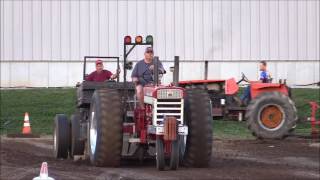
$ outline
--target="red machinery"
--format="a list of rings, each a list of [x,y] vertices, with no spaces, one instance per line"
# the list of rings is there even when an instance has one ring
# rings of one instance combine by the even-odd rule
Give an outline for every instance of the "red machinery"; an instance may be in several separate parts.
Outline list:
[[[124,150],[122,156],[130,156],[140,152],[139,158],[142,159],[147,155],[155,156],[158,170],[163,170],[166,165],[165,159],[169,160],[169,167],[173,170],[177,169],[178,165],[182,163],[187,166],[200,167],[204,167],[208,165],[211,156],[212,138],[211,113],[210,108],[210,100],[207,93],[203,90],[197,88],[185,90],[186,89],[171,84],[167,85],[159,84],[159,70],[158,66],[159,58],[155,56],[153,61],[154,65],[153,84],[147,85],[143,88],[144,96],[144,109],[134,108],[134,112],[133,123],[130,124],[132,132],[124,132],[124,146],[127,146],[125,153]],[[134,47],[138,45],[153,45],[152,39],[151,35],[146,38],[146,43],[139,41],[139,35],[136,39],[136,43],[130,43],[130,37],[126,35],[124,47],[124,63],[126,64],[127,57]],[[128,51],[126,46],[131,46]],[[128,122],[125,127],[128,129]],[[135,103],[133,107],[137,107]],[[129,108],[126,112],[130,112]],[[152,152],[153,146],[155,150]]]
[[[280,139],[289,135],[296,125],[297,117],[296,107],[290,97],[290,89],[286,84],[281,82],[277,83],[263,83],[256,81],[249,81],[247,77],[242,73],[242,79],[236,82],[234,78],[223,80],[197,80],[179,81],[179,86],[184,88],[197,87],[206,90],[209,94],[211,100],[213,117],[219,117],[228,118],[237,117],[240,121],[244,119],[244,116],[247,121],[247,126],[254,136],[261,138]],[[250,88],[251,100],[243,103],[238,96],[239,89],[239,85],[237,85],[243,81],[249,82]]]
[[[180,150],[185,151],[185,144],[184,140],[187,138],[188,132],[188,127],[185,121],[184,114],[184,88],[165,86],[146,86],[144,89],[144,95],[145,109],[135,109],[135,132],[132,133],[129,142],[133,141],[134,137],[137,137],[135,141],[147,145],[155,141],[157,166],[159,170],[163,170],[165,166],[165,158],[170,159],[170,169],[176,169],[179,162],[179,158],[183,159],[183,154],[179,154]]]
[[[309,103],[311,107],[311,134],[313,138],[318,138],[320,134],[320,119],[316,119],[316,114],[319,108],[319,105],[315,102],[309,102]],[[318,129],[317,127],[318,125]]]

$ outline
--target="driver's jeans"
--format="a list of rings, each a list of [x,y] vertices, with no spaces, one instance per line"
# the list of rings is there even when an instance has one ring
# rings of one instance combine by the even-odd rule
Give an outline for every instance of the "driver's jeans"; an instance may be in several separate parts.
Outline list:
[[[139,103],[139,107],[142,109],[144,109],[144,99],[143,86],[141,85],[137,85],[136,88],[136,95]]]
[[[248,101],[247,102],[251,99],[250,86],[249,84],[245,89],[244,92],[240,98],[242,102]]]
[[[144,105],[144,94],[143,87],[146,85],[150,85],[153,83],[149,82],[151,83],[147,83],[143,85],[141,84],[136,85],[136,94],[139,104],[140,109],[144,109],[145,108]]]

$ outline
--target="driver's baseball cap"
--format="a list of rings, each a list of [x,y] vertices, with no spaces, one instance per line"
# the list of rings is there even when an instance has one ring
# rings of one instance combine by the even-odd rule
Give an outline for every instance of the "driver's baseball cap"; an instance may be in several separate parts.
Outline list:
[[[152,47],[148,47],[145,49],[145,53],[149,53],[149,52],[153,53],[153,48]]]
[[[103,61],[98,59],[99,60],[96,60],[95,64],[98,65],[99,64],[103,64]]]

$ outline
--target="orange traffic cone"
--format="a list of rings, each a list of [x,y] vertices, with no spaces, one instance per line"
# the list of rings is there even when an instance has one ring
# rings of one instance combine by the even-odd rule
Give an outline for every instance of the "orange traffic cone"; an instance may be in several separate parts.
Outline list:
[[[31,130],[31,126],[29,120],[29,116],[28,112],[25,112],[24,121],[22,132],[22,134],[31,134],[32,133]]]
[[[22,133],[7,134],[7,137],[18,138],[40,138],[40,135],[38,134],[32,134],[31,127],[29,119],[29,115],[28,112],[25,112],[23,128],[22,129]]]

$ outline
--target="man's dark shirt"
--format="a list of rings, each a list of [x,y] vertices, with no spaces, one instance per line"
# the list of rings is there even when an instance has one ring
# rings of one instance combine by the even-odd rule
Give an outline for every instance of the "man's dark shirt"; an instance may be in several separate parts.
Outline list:
[[[153,66],[153,62],[149,63],[147,63],[143,60],[140,60],[135,66],[132,72],[131,77],[135,77],[139,79],[139,83],[144,86],[145,85],[153,82],[153,73],[149,68],[152,64]],[[164,69],[162,64],[159,60],[159,71],[164,72]]]

